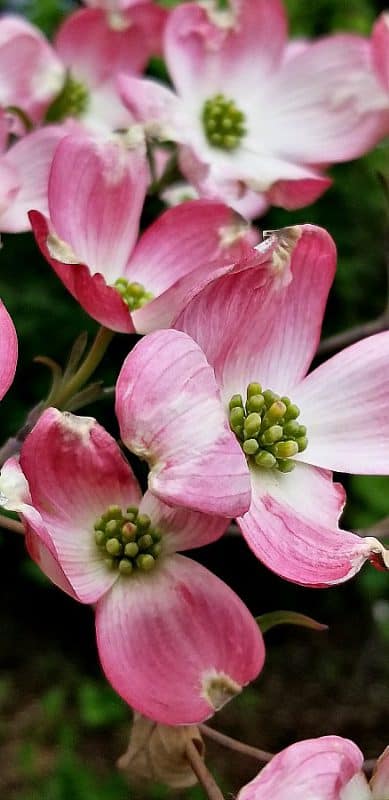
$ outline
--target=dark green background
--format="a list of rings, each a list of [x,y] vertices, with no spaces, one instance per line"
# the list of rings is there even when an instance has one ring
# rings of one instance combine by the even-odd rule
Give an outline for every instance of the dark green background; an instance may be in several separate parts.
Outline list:
[[[115,800],[170,797],[173,793],[163,787],[132,788],[114,770],[114,761],[125,748],[131,713],[103,681],[96,659],[92,611],[78,605],[51,586],[24,554],[23,541],[6,531],[0,534],[1,581],[0,586],[1,663],[0,694],[0,796],[12,800]],[[236,589],[255,613],[286,607],[312,615],[331,626],[327,634],[285,629],[268,634],[268,660],[260,680],[213,720],[217,727],[266,749],[278,749],[296,739],[330,732],[353,737],[369,756],[375,756],[388,741],[387,709],[389,698],[389,584],[387,576],[368,567],[346,586],[320,591],[307,590],[285,583],[261,567],[238,537],[218,543],[195,555]],[[260,225],[269,229],[296,222],[313,222],[328,228],[338,245],[339,266],[324,325],[326,335],[375,317],[383,310],[387,295],[385,257],[388,245],[388,205],[383,183],[389,176],[389,151],[387,142],[359,161],[331,169],[334,186],[316,205],[293,213],[272,210]],[[0,258],[0,293],[14,319],[21,344],[16,382],[1,406],[1,431],[4,440],[20,426],[26,413],[48,390],[48,375],[44,367],[32,363],[35,355],[45,354],[63,363],[75,336],[83,329],[93,333],[96,327],[70,297],[38,253],[30,234],[4,237]],[[292,29],[295,35],[318,35],[339,29],[367,33],[384,3],[361,0],[315,0],[288,0]],[[389,478],[345,477],[349,499],[343,525],[365,527],[389,513]],[[235,791],[256,772],[254,763],[210,746],[208,758],[226,793]],[[24,0],[0,6],[21,11],[51,35],[63,15],[75,5],[57,0]],[[131,343],[128,337],[120,336],[112,347],[98,375],[112,384]],[[116,435],[117,429],[109,402],[85,411],[94,414]],[[203,796],[198,788],[184,795],[194,800]]]

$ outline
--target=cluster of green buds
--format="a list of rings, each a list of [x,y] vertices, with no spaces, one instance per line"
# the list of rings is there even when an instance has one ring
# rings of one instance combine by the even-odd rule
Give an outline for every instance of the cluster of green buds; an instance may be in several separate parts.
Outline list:
[[[215,147],[226,150],[232,150],[236,149],[246,132],[244,124],[245,118],[243,112],[238,109],[233,100],[229,100],[220,93],[205,101],[202,113],[202,121],[206,136],[210,144]]]
[[[79,117],[87,110],[89,99],[89,93],[86,86],[72,77],[69,72],[66,77],[64,85],[60,93],[53,102],[49,108],[46,115],[46,122],[53,122],[60,121],[68,117]]]
[[[115,283],[114,286],[117,290],[128,307],[129,311],[134,311],[137,309],[141,308],[154,298],[154,295],[146,290],[143,285],[137,282],[130,282],[124,278],[118,278]]]
[[[240,442],[243,450],[252,464],[267,469],[277,469],[282,472],[291,472],[295,465],[293,458],[296,454],[305,450],[308,443],[306,427],[297,421],[301,410],[287,397],[281,397],[269,389],[263,391],[260,383],[250,383],[247,388],[247,395],[245,404],[241,395],[234,395],[231,399],[229,405],[230,426]]]
[[[96,522],[94,526],[96,544],[103,557],[108,568],[113,569],[117,568],[122,575],[131,575],[134,570],[151,571],[154,567],[162,549],[161,540],[161,532],[151,527],[151,521],[149,516],[145,514],[139,514],[138,507],[129,506],[124,514],[118,505],[111,505],[107,510]]]

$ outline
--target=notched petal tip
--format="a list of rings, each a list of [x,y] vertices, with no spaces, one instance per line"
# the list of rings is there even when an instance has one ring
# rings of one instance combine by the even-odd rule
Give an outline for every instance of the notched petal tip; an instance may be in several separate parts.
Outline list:
[[[293,251],[303,232],[301,226],[297,225],[277,230],[263,231],[264,240],[269,242],[269,246],[275,245],[272,255],[272,262],[274,273],[278,273],[288,278],[290,264]]]
[[[389,571],[389,550],[384,547],[383,544],[373,537],[366,537],[365,542],[369,546],[370,550],[368,557],[369,562],[379,571]]]
[[[207,701],[214,711],[218,711],[227,703],[242,691],[242,687],[225,673],[213,671],[207,674],[203,677],[202,686],[202,697]]]
[[[55,234],[51,232],[47,237],[46,244],[49,255],[55,260],[65,264],[79,264],[80,260],[69,245]]]

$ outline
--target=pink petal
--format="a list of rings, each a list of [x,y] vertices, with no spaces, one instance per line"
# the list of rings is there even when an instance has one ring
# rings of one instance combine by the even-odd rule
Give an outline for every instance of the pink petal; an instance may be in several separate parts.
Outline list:
[[[250,509],[244,516],[238,519],[239,526],[248,544],[258,558],[269,568],[282,577],[302,585],[316,587],[327,586],[347,580],[357,572],[366,560],[375,558],[377,542],[339,529],[338,519],[344,504],[345,495],[342,486],[333,483],[331,474],[303,464],[297,464],[295,470],[288,474],[263,470],[251,470],[252,486],[252,501]]]
[[[373,775],[371,782],[372,794],[372,800],[385,800],[389,795],[389,747],[386,748],[378,760]]]
[[[372,40],[372,49],[373,63],[380,81],[384,89],[389,93],[389,12],[383,12],[377,20],[373,29]],[[389,96],[388,98],[388,106],[389,104]]]
[[[229,428],[213,372],[200,348],[186,335],[173,329],[152,333],[138,343],[125,360],[117,383],[116,408],[122,439],[129,449],[148,462],[151,469],[149,476],[149,487],[156,495],[169,504],[182,506],[197,511],[225,516],[234,516],[247,510],[250,500],[249,475],[243,451]]]
[[[389,332],[384,332],[363,340],[342,351],[314,370],[293,392],[293,401],[301,408],[301,417],[308,430],[309,445],[302,457],[304,461],[337,471],[358,474],[389,474],[389,407],[388,403],[389,389]]]
[[[56,37],[55,45],[60,58],[76,78],[84,80],[91,89],[120,72],[140,73],[147,64],[153,48],[155,31],[148,32],[145,26],[147,12],[134,9],[130,14],[110,17],[102,9],[80,9],[68,16],[60,27]],[[148,14],[150,23],[156,27],[163,22],[164,16],[163,11],[156,8],[154,12]]]
[[[336,736],[325,736],[320,738],[301,741],[291,745],[273,757],[270,763],[265,766],[256,777],[239,792],[237,800],[309,800],[341,800],[344,796],[342,791],[353,778],[361,772],[363,763],[363,756],[360,750],[352,741]],[[362,796],[352,795],[358,800]]]
[[[0,229],[3,230],[2,221],[2,217],[12,203],[19,190],[20,185],[18,173],[12,166],[8,164],[4,156],[0,158]]]
[[[264,662],[264,645],[257,625],[239,598],[221,581],[197,563],[181,556],[170,556],[151,573],[127,580],[119,580],[112,590],[98,603],[96,617],[97,642],[102,665],[106,675],[116,691],[136,710],[159,722],[170,725],[195,723],[205,720],[258,674]]]
[[[107,591],[117,578],[118,572],[108,571],[94,542],[94,524],[109,505],[117,504],[124,508],[131,504],[139,505],[141,495],[139,487],[117,444],[94,419],[60,412],[55,409],[48,409],[43,414],[24,444],[21,456],[21,465],[29,484],[33,507],[40,514],[56,552],[59,564],[81,602],[93,603]],[[39,531],[34,528],[34,532],[39,535]]]
[[[169,71],[178,92],[189,99],[212,96],[219,91],[224,93],[227,79],[228,92],[239,92],[243,85],[245,90],[256,89],[259,81],[264,80],[277,66],[281,60],[286,34],[286,18],[282,3],[277,0],[243,0],[232,3],[232,9],[224,13],[210,12],[194,3],[186,3],[175,8],[170,15],[166,28],[165,53]]]
[[[23,511],[26,506],[31,506],[31,498],[28,484],[20,465],[18,457],[14,456],[6,460],[1,468],[0,477],[0,504],[5,510],[19,512]]]
[[[107,285],[103,276],[99,273],[92,275],[88,267],[82,264],[64,263],[52,257],[48,244],[50,240],[51,232],[47,219],[37,211],[31,211],[29,217],[32,229],[41,252],[69,291],[85,310],[88,314],[102,325],[114,331],[125,333],[132,333],[135,329],[128,308],[122,299],[117,290]]]
[[[266,133],[274,153],[298,163],[315,163],[347,160],[357,157],[372,147],[384,134],[384,120],[382,114],[371,111],[375,97],[380,104],[380,88],[370,64],[370,54],[369,41],[351,34],[327,37],[308,46],[294,58],[288,61],[275,78],[271,85],[271,103],[267,111]]]
[[[18,354],[18,344],[16,332],[13,322],[5,306],[0,299],[0,399],[2,399],[8,390],[13,381],[16,369]]]
[[[64,78],[64,68],[47,41],[39,30],[20,17],[5,14],[0,21],[0,105],[20,107],[35,124],[41,121],[50,103],[61,89]]]
[[[49,205],[51,220],[56,234],[73,250],[77,261],[88,265],[92,274],[100,272],[109,284],[124,274],[126,264],[135,242],[148,181],[148,170],[143,147],[139,146],[129,151],[120,140],[100,141],[84,136],[73,135],[65,138],[58,147],[53,161],[49,183]]]
[[[275,206],[279,206],[288,210],[292,210],[312,204],[331,186],[332,180],[322,175],[318,175],[317,178],[309,178],[298,180],[281,180],[276,182],[267,193],[267,197],[270,203]]]
[[[257,238],[256,233],[225,205],[202,200],[195,200],[183,203],[168,210],[153,223],[141,237],[127,266],[126,277],[132,281],[138,281],[154,294],[157,299],[134,313],[133,318],[137,330],[142,333],[158,328],[169,327],[183,306],[183,300],[200,284],[212,279],[215,270],[252,253],[252,246]]]
[[[45,126],[25,136],[14,144],[3,157],[2,164],[6,166],[13,171],[18,180],[18,186],[8,206],[0,218],[0,229],[5,232],[17,233],[30,230],[28,212],[32,207],[47,215],[48,211],[48,186],[49,174],[54,154],[59,143],[68,131],[62,126]]]
[[[336,257],[334,244],[327,232],[314,226],[302,225],[277,231],[258,247],[258,265],[220,279],[195,296],[175,323],[199,343],[215,370],[226,400],[236,393],[244,392],[249,381],[258,381],[283,395],[306,373],[319,339],[322,319],[328,294],[335,273]]]
[[[43,572],[56,586],[76,600],[80,599],[65,574],[62,568],[53,542],[39,514],[34,508],[30,508],[22,514],[23,521],[25,525],[25,545],[30,556]]]
[[[220,538],[224,533],[229,523],[225,517],[219,517],[188,510],[184,508],[173,508],[164,503],[148,490],[141,501],[140,512],[148,515],[156,527],[163,532],[162,542],[163,554],[201,547]]]
[[[181,103],[172,90],[153,80],[145,78],[138,78],[122,74],[117,77],[117,85],[119,94],[123,103],[138,122],[144,123],[149,134],[159,138],[174,141],[181,138],[178,132],[182,128],[179,124],[182,117]]]

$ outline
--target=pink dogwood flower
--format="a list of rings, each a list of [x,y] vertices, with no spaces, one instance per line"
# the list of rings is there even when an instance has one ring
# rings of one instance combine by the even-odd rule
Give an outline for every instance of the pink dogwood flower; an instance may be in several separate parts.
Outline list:
[[[386,800],[389,796],[389,748],[386,749],[378,761],[369,786],[363,771],[363,755],[359,749],[352,741],[336,736],[324,736],[319,738],[300,741],[288,747],[273,757],[270,763],[266,765],[252,781],[240,790],[237,800]]]
[[[152,81],[122,76],[119,80],[122,98],[135,117],[144,123],[150,135],[179,142],[182,171],[203,196],[220,197],[241,212],[251,216],[261,213],[269,203],[291,209],[314,202],[330,184],[322,166],[355,158],[368,150],[389,131],[383,111],[373,109],[383,92],[372,65],[369,39],[353,34],[333,35],[289,50],[287,42],[287,20],[281,0],[231,0],[228,9],[221,10],[211,1],[178,5],[167,21],[164,52],[175,92]]]
[[[252,244],[259,238],[223,204],[199,200],[170,209],[158,218],[137,241],[140,219],[149,177],[143,144],[138,142],[130,149],[120,140],[104,142],[78,136],[69,136],[59,145],[52,164],[48,190],[49,220],[35,211],[30,214],[31,224],[41,251],[65,285],[87,312],[100,323],[115,331],[144,333],[159,327],[167,327],[181,308],[184,299],[193,288],[206,283],[223,266],[234,260],[253,253]]]
[[[41,32],[35,27],[22,18],[12,15],[5,15],[0,20],[0,104],[3,108],[12,107],[19,107],[34,124],[41,122],[49,106],[62,87],[65,72],[62,63]]]
[[[308,225],[277,231],[260,247],[265,261],[278,267],[278,280],[260,281],[258,269],[237,267],[234,272],[210,283],[193,297],[175,321],[176,330],[156,332],[139,342],[124,362],[117,385],[117,412],[123,442],[150,463],[149,488],[167,502],[217,514],[219,498],[226,499],[212,480],[215,464],[223,463],[226,474],[231,466],[227,456],[237,444],[243,458],[239,480],[231,474],[229,499],[247,506],[236,519],[246,540],[257,557],[280,576],[304,585],[319,586],[345,581],[357,572],[367,558],[389,568],[388,555],[378,540],[339,530],[338,521],[346,497],[342,486],[333,483],[330,470],[370,474],[389,474],[389,412],[387,400],[389,387],[389,332],[376,335],[349,347],[306,376],[317,346],[327,297],[335,273],[336,255],[333,241],[325,231]],[[217,438],[224,422],[226,440]]]
[[[27,545],[32,557],[52,580],[76,599],[95,606],[98,651],[105,674],[117,692],[139,712],[162,723],[172,725],[199,722],[209,717],[260,672],[264,659],[263,640],[255,620],[233,591],[201,565],[175,552],[203,545],[219,538],[225,529],[227,520],[167,506],[148,491],[144,496],[116,441],[93,419],[47,409],[23,445],[20,462],[25,478],[21,474],[15,458],[10,460],[5,469],[8,485],[13,487],[14,507],[21,514],[27,528]]]

